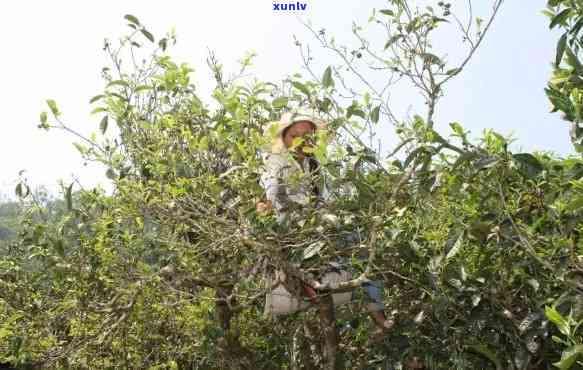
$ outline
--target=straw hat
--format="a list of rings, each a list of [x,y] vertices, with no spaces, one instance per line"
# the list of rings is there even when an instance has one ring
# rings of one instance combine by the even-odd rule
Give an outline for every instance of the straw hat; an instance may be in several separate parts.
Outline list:
[[[281,153],[286,151],[287,149],[283,141],[283,135],[284,131],[295,123],[302,121],[307,121],[313,123],[318,131],[326,129],[327,123],[316,115],[314,110],[300,109],[290,112],[284,113],[279,121],[275,121],[270,123],[266,132],[272,139],[270,142],[271,153]]]

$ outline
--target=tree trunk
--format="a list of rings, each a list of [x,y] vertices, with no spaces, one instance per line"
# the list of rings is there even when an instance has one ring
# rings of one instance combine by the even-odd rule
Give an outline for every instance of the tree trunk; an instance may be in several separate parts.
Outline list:
[[[330,293],[319,297],[319,313],[323,336],[324,336],[323,341],[324,365],[323,369],[328,370],[337,370],[342,368],[340,359],[338,357],[338,335],[336,327],[335,313],[332,296]]]
[[[216,289],[216,312],[217,320],[222,330],[222,336],[217,340],[218,351],[220,354],[220,362],[221,368],[237,370],[242,369],[251,369],[250,353],[240,344],[238,333],[231,330],[231,320],[234,314],[228,302],[233,291],[233,287],[221,287]],[[235,304],[234,298],[230,303]]]
[[[217,288],[216,293],[216,309],[217,319],[220,325],[224,332],[225,336],[230,328],[230,324],[232,313],[227,301],[229,297],[232,292],[232,288],[231,287],[227,288]]]

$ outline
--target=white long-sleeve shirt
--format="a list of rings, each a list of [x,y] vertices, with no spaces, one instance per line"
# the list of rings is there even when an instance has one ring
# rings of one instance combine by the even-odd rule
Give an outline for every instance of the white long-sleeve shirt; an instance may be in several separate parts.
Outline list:
[[[313,187],[314,183],[318,184],[319,193],[317,197],[322,200],[328,199],[328,193],[325,182],[320,176],[310,174],[309,157],[305,158],[302,164],[292,158],[289,152],[281,153],[268,153],[264,154],[264,171],[261,177],[261,183],[266,192],[266,198],[271,201],[276,212],[278,222],[284,222],[287,216],[287,209],[290,202],[296,203],[300,205],[307,205],[314,196]]]

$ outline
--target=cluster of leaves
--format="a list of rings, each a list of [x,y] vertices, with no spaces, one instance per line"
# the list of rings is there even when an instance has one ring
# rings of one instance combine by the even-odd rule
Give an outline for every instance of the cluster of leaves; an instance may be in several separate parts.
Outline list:
[[[225,79],[222,67],[211,54],[208,61],[216,83],[212,104],[204,104],[191,81],[192,68],[171,59],[166,50],[176,40],[171,33],[159,41],[132,16],[127,16],[132,32],[115,48],[107,41],[103,49],[111,56],[112,66],[104,69],[105,91],[90,101],[101,116],[100,134],[86,139],[62,122],[56,102],[48,101],[50,113],[41,114],[42,129],[64,128],[83,141],[76,145],[84,159],[104,163],[115,190],[109,195],[98,189],[74,191],[72,186],[63,187],[64,199],[57,212],[46,218],[46,207],[32,206],[23,216],[19,233],[0,258],[0,360],[20,366],[27,364],[57,368],[243,369],[254,368],[332,368],[323,356],[325,343],[314,309],[270,321],[262,315],[265,293],[269,291],[265,277],[281,269],[294,279],[312,283],[302,272],[321,273],[327,261],[349,260],[355,280],[369,278],[384,282],[387,311],[397,323],[383,343],[369,345],[371,326],[359,301],[337,310],[339,345],[343,352],[335,366],[349,368],[414,367],[409,360],[415,356],[428,369],[515,369],[546,368],[559,359],[565,343],[572,347],[557,365],[566,369],[577,361],[580,338],[576,325],[583,317],[583,243],[582,239],[583,159],[560,159],[546,154],[510,153],[508,139],[488,130],[475,142],[460,124],[453,122],[451,139],[434,131],[431,113],[398,124],[407,154],[401,160],[383,157],[363,144],[357,131],[362,122],[378,122],[391,117],[386,107],[368,96],[344,104],[333,96],[338,80],[331,67],[311,82],[296,74],[281,84],[239,82],[251,59],[244,59],[240,73]],[[254,204],[264,196],[257,180],[261,171],[261,152],[272,136],[266,124],[298,105],[313,107],[332,124],[314,151],[328,177],[334,197],[322,210],[309,207],[294,210],[287,225],[279,225],[273,216],[257,215]],[[442,22],[430,9],[431,17],[418,17],[400,1],[392,0],[393,7],[380,13],[395,18],[395,27],[407,20],[400,37],[388,48],[406,48],[404,39],[420,37]],[[460,72],[441,72],[441,64],[431,57],[416,81],[424,85],[437,74],[446,79]],[[435,102],[440,92],[433,81],[426,99]],[[341,288],[327,286],[318,291],[323,296]],[[20,196],[29,197],[27,188],[20,184]],[[444,17],[450,16],[450,8],[444,5]]]
[[[582,109],[583,103],[583,76],[582,51],[583,42],[581,31],[583,24],[583,5],[582,1],[560,0],[549,0],[545,13],[551,19],[550,29],[556,28],[561,29],[563,33],[557,44],[556,56],[553,75],[546,90],[547,95],[553,106],[553,111],[558,111],[562,113],[565,120],[571,123],[570,137],[575,149],[579,152],[583,152],[583,129],[581,125],[583,121]]]

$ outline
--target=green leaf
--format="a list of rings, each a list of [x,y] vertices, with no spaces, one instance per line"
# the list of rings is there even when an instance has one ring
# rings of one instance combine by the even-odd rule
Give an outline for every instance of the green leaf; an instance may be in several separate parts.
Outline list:
[[[98,95],[94,96],[94,97],[90,99],[89,103],[91,104],[105,97],[105,95]]]
[[[348,107],[346,116],[349,118],[353,116],[354,115],[360,117],[364,119],[366,118],[366,116],[365,112],[361,109],[360,108],[353,106],[349,106],[351,107]]]
[[[540,284],[538,280],[531,278],[532,279],[528,279],[527,282],[534,290],[536,293],[540,288]]]
[[[479,171],[483,169],[490,168],[496,165],[500,160],[499,158],[492,156],[481,157],[478,161],[475,162],[474,167],[476,171]]]
[[[583,18],[582,18],[577,21],[577,22],[571,29],[569,32],[571,35],[576,36],[577,36],[583,26]]]
[[[289,99],[286,97],[278,97],[272,101],[272,106],[277,109],[280,109],[286,107],[288,104]]]
[[[65,256],[65,249],[64,244],[62,239],[58,239],[54,241],[52,246],[59,255],[63,257]]]
[[[21,181],[21,182],[18,183],[15,189],[15,192],[17,196],[21,198],[25,198],[30,194],[30,190],[29,186],[25,183]]]
[[[328,98],[324,98],[321,102],[320,107],[321,111],[325,112],[329,112],[332,104],[332,101]]]
[[[426,148],[422,146],[421,146],[412,151],[405,160],[403,164],[403,168],[407,168],[413,161],[417,159],[417,157],[421,155],[426,152]]]
[[[292,85],[294,87],[305,94],[305,95],[309,96],[311,95],[309,89],[303,84],[299,82],[293,80]]]
[[[500,361],[494,351],[487,346],[483,344],[478,344],[474,345],[470,345],[465,348],[470,351],[479,354],[483,355],[484,357],[488,359],[495,365],[497,370],[502,369],[502,366]]]
[[[571,66],[576,70],[579,75],[583,74],[583,66],[580,61],[577,55],[568,47],[567,46],[565,51],[567,55],[567,63]]]
[[[23,192],[22,189],[22,183],[18,183],[16,187],[15,188],[15,193],[18,197],[22,197]]]
[[[130,14],[128,14],[124,16],[125,19],[134,24],[139,26],[140,24],[139,20],[134,16]]]
[[[207,136],[203,136],[200,140],[198,144],[198,149],[203,152],[208,150],[209,146],[208,138]]]
[[[435,65],[439,65],[443,64],[443,63],[440,58],[433,54],[429,53],[423,53],[421,55],[425,62],[425,63]]]
[[[547,17],[548,17],[551,21],[554,16],[556,14],[554,13],[548,9],[544,9],[540,12]]]
[[[52,113],[55,117],[58,117],[60,114],[57,105],[55,101],[51,99],[49,99],[46,101]]]
[[[410,33],[416,30],[421,26],[420,17],[417,17],[415,18],[405,26],[405,29],[407,33]]]
[[[380,116],[380,105],[379,105],[372,110],[370,114],[371,121],[375,123],[378,123]]]
[[[325,88],[332,87],[334,86],[334,81],[332,77],[332,70],[330,66],[328,66],[325,71],[322,78],[322,83]]]
[[[548,319],[555,324],[561,333],[567,336],[571,335],[570,334],[570,327],[568,322],[555,308],[551,306],[551,307],[547,306],[545,309],[545,314]]]
[[[305,260],[310,258],[316,255],[325,245],[325,243],[320,241],[321,242],[316,242],[310,245],[306,248],[304,249],[303,254],[303,259]]]
[[[458,167],[466,162],[469,162],[473,160],[479,156],[474,152],[466,152],[462,154],[461,154],[454,163],[452,169],[457,169]]]
[[[392,10],[388,9],[383,9],[379,11],[381,13],[385,15],[392,16],[396,15],[395,14]]]
[[[129,87],[129,83],[127,81],[121,80],[114,80],[107,84],[107,87],[116,86],[116,85],[119,86]]]
[[[40,117],[40,121],[42,125],[46,125],[48,117],[47,116],[47,112],[43,112],[45,111],[41,112]]]
[[[145,29],[141,29],[141,32],[147,39],[153,43],[154,43],[155,40],[153,35],[148,31]]]
[[[446,256],[446,260],[448,260],[452,258],[460,251],[462,246],[463,246],[463,232],[461,232],[457,238],[454,244],[449,251],[448,251]]]
[[[384,47],[384,51],[385,50],[388,48],[398,40],[398,39],[403,37],[403,35],[398,34],[400,35],[395,35],[390,38],[386,43]]]
[[[517,162],[522,173],[529,178],[534,178],[542,172],[544,168],[538,159],[529,153],[521,153],[513,155],[513,159]]]
[[[108,168],[108,170],[106,172],[106,177],[112,180],[115,180],[116,178],[116,174],[114,170],[110,168]]]
[[[432,19],[435,24],[442,22],[450,23],[449,20],[445,19],[446,18],[433,17]]]
[[[446,70],[446,75],[450,75],[449,76],[458,74],[463,69],[459,68],[455,68],[451,69],[447,71]]]
[[[65,193],[65,197],[68,211],[71,211],[73,207],[72,204],[72,191],[73,183],[71,183],[67,188]]]
[[[100,123],[100,129],[103,135],[107,131],[108,125],[108,117],[106,114],[102,119]]]
[[[167,47],[167,41],[169,41],[165,38],[161,38],[163,39],[159,40],[158,44],[162,51],[165,51]]]
[[[566,8],[555,16],[552,20],[550,24],[550,29],[553,29],[556,25],[561,24],[563,24],[565,20],[569,17],[572,9],[570,8]]]
[[[567,41],[567,33],[566,33],[561,36],[561,37],[557,45],[556,56],[555,63],[555,67],[558,68],[563,58],[563,56],[565,52]]]
[[[137,86],[134,91],[137,93],[139,92],[151,90],[154,89],[150,86],[146,85],[139,85],[141,86]]]
[[[562,370],[569,370],[574,365],[576,361],[583,353],[583,344],[579,344],[568,348],[568,349],[564,350],[561,357],[561,361],[552,364]]]
[[[82,145],[78,143],[73,143],[73,146],[83,155],[88,151],[87,148]]]
[[[581,210],[583,207],[583,196],[579,196],[572,200],[565,206],[565,210],[568,212],[575,212]]]
[[[452,122],[451,121],[450,126],[456,135],[462,137],[460,136],[464,136],[465,132],[464,132],[463,128],[460,123],[456,122]]]
[[[0,339],[3,339],[8,337],[14,333],[8,328],[4,327],[3,327],[1,328],[0,329]]]
[[[438,133],[438,132],[432,129],[428,131],[428,138],[434,143],[440,143],[440,144],[448,142]]]
[[[96,108],[91,111],[91,115],[102,112],[106,112],[107,110],[106,108],[102,107],[98,107]]]

